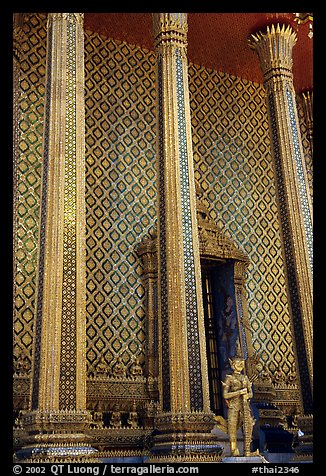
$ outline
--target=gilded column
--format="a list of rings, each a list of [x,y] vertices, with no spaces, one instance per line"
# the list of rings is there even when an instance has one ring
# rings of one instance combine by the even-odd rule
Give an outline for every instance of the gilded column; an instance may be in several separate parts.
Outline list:
[[[35,323],[31,408],[25,419],[25,429],[40,443],[75,443],[84,438],[83,433],[88,426],[90,416],[86,410],[86,364],[85,349],[86,345],[85,312],[86,279],[85,250],[85,172],[84,157],[85,153],[84,136],[84,52],[83,13],[48,13],[47,61],[47,78],[45,112],[43,166],[39,252],[37,309]],[[61,448],[60,455],[65,456]]]
[[[296,34],[290,26],[271,25],[266,32],[259,32],[251,36],[250,45],[258,54],[264,76],[273,155],[276,177],[281,226],[283,238],[283,248],[286,266],[288,294],[295,338],[297,358],[300,376],[303,409],[306,414],[312,412],[313,351],[312,347],[313,331],[312,304],[312,221],[310,197],[307,187],[307,181],[305,175],[304,159],[293,83],[292,66],[292,50],[296,42]]]
[[[154,13],[153,18],[155,43],[157,55],[158,107],[158,281],[158,308],[160,331],[160,412],[155,421],[160,434],[156,437],[154,448],[159,452],[172,452],[186,453],[190,451],[193,440],[202,441],[202,447],[204,452],[206,438],[214,425],[210,408],[200,267],[199,246],[196,213],[196,200],[193,163],[190,110],[189,103],[187,52],[187,13]]]

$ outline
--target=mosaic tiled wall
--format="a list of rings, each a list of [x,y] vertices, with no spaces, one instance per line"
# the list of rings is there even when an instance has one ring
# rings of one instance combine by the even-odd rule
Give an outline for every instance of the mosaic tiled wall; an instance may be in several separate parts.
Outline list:
[[[93,371],[102,354],[109,365],[119,354],[127,366],[133,356],[138,354],[142,361],[145,344],[144,302],[144,290],[141,280],[142,269],[135,247],[155,224],[156,215],[155,112],[155,60],[153,55],[136,47],[106,39],[86,31],[85,42],[86,107],[86,185],[87,245],[87,345],[88,370]]]
[[[102,38],[95,34],[89,34],[86,43],[87,126],[87,141],[88,285],[88,358],[90,363],[96,365],[102,349],[106,348],[106,357],[109,363],[114,355],[124,351],[126,360],[143,345],[143,289],[141,283],[141,269],[134,253],[134,247],[155,221],[155,159],[154,155],[155,99],[155,59],[153,53]],[[196,177],[202,187],[212,218],[223,221],[229,234],[251,259],[248,284],[249,307],[254,337],[254,347],[273,372],[280,362],[285,375],[294,360],[285,284],[269,136],[263,86],[190,64],[189,73]],[[133,336],[138,332],[139,336],[135,341]],[[152,171],[149,178],[145,171]],[[126,285],[126,296],[122,293]]]
[[[46,15],[25,14],[24,19],[21,49],[20,80],[20,88],[17,95],[18,102],[17,106],[18,120],[16,161],[14,165],[15,184],[14,211],[14,283],[14,356],[16,361],[20,356],[24,361],[24,365],[30,368],[31,360],[33,329],[33,322],[35,313],[37,256],[40,202],[40,189],[42,169],[42,153],[45,75],[46,41]]]
[[[134,248],[155,224],[156,216],[155,57],[152,52],[130,45],[114,41],[88,31],[85,33],[86,167],[87,253],[87,349],[88,371],[94,370],[103,353],[109,366],[116,355],[121,355],[127,364],[135,353],[143,357],[145,342],[144,290],[141,277],[142,269]],[[280,362],[285,375],[294,359],[287,302],[270,146],[263,86],[195,65],[189,65],[189,82],[192,116],[195,175],[204,192],[204,198],[212,218],[224,223],[226,232],[249,256],[251,261],[247,283],[249,312],[252,325],[254,348],[273,372]],[[15,355],[22,349],[30,360],[35,307],[36,271],[42,151],[46,46],[46,15],[25,14],[19,107],[19,159],[17,163],[17,198],[15,202],[15,319],[14,323]],[[305,123],[299,108],[301,129]]]
[[[193,134],[194,158],[196,165],[195,176],[204,192],[203,197],[212,217],[218,222],[224,225],[228,234],[249,257],[251,262],[248,272],[247,284],[249,313],[253,335],[253,346],[272,373],[280,364],[284,375],[288,372],[291,365],[294,361],[292,338],[285,285],[284,266],[281,249],[280,232],[270,144],[264,89],[261,85],[191,64],[189,69]]]

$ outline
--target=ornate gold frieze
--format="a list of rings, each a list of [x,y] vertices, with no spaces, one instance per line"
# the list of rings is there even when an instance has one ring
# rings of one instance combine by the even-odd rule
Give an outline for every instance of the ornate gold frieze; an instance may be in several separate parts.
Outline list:
[[[176,454],[172,456],[155,456],[151,455],[148,460],[149,463],[161,463],[163,464],[172,463],[217,463],[221,461],[222,457],[220,456],[222,451],[219,453],[215,452],[214,454],[199,454],[194,451],[189,450],[186,454]],[[202,445],[203,445],[203,442],[198,442]]]
[[[296,383],[289,384],[283,383],[274,384],[275,397],[273,399],[273,403],[283,411],[284,415],[292,415],[290,414],[301,412],[301,402],[300,389]]]
[[[153,429],[148,430],[124,428],[118,429],[109,428],[104,430],[91,431],[89,434],[89,440],[94,448],[98,449],[99,453],[97,455],[98,458],[105,458],[122,457],[127,458],[131,456],[140,458],[144,457],[146,445],[150,439]]]
[[[158,434],[152,437],[155,450],[156,451],[148,452],[148,463],[159,462],[163,463],[168,462],[220,462],[223,449],[215,435],[209,434],[206,431],[193,433],[189,430],[183,432],[181,440],[180,433],[174,433]],[[170,447],[170,451],[166,450]]]
[[[25,414],[23,420],[23,425],[29,432],[48,433],[52,431],[56,432],[56,429],[64,431],[69,429],[72,433],[76,432],[75,439],[81,438],[77,433],[88,428],[91,420],[90,415],[88,411],[79,411],[64,410],[41,412],[37,410]],[[52,437],[62,440],[64,440],[64,435],[58,434]],[[43,437],[51,440],[52,436]]]
[[[56,443],[49,443],[45,442],[40,444],[37,451],[33,452],[23,460],[16,453],[14,456],[14,462],[33,463],[75,463],[96,462],[100,462],[97,458],[97,451],[87,443],[83,443],[78,446],[78,441],[75,446],[77,447],[73,448],[71,443],[64,442]]]
[[[274,407],[272,408],[259,408],[259,422],[261,426],[268,426],[276,428],[278,428],[281,426],[286,427],[287,425],[286,419],[284,414],[282,410]]]
[[[125,407],[130,405],[130,401],[136,400],[137,401],[142,401],[151,400],[148,391],[148,383],[145,377],[136,378],[128,377],[120,379],[116,378],[108,378],[94,377],[87,380],[87,400],[88,408],[92,409],[95,408],[99,408],[103,410],[112,406],[112,402],[118,402]]]
[[[208,432],[214,426],[213,421],[214,421],[212,413],[197,411],[196,411],[186,413],[182,412],[161,412],[156,416],[155,421],[155,425],[160,431],[170,433],[171,430],[183,432]]]

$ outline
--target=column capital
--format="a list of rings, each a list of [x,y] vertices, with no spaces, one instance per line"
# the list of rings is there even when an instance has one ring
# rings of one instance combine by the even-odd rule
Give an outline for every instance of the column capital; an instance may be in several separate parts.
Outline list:
[[[84,13],[48,13],[48,21],[51,22],[66,20],[69,22],[78,24],[83,25],[84,17]]]
[[[171,45],[187,48],[187,34],[188,30],[187,15],[186,13],[152,13],[153,20],[154,42],[156,47],[163,45]]]
[[[251,48],[257,52],[260,59],[261,65],[265,80],[266,81],[272,77],[280,74],[292,77],[292,50],[297,40],[297,35],[290,25],[273,24],[273,25],[267,27],[266,32],[259,31],[251,36],[249,39],[249,44]]]

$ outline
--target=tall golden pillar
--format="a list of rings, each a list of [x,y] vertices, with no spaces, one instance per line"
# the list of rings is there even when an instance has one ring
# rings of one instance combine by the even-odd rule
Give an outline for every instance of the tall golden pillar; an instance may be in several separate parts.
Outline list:
[[[271,25],[266,32],[259,32],[251,36],[250,45],[258,54],[264,76],[264,81],[269,118],[270,130],[275,171],[281,226],[283,238],[283,249],[286,267],[288,295],[295,339],[298,369],[301,386],[302,406],[303,413],[312,413],[313,359],[312,268],[313,235],[312,226],[312,211],[305,169],[303,151],[293,83],[292,64],[292,50],[296,42],[296,34],[290,26]]]
[[[186,461],[209,457],[208,453],[218,451],[218,447],[213,445],[213,437],[210,432],[214,425],[213,416],[210,406],[201,282],[199,247],[196,213],[196,199],[194,178],[187,64],[187,15],[183,13],[154,13],[153,18],[155,43],[157,55],[158,119],[158,279],[159,286],[158,295],[160,365],[160,410],[156,420],[157,434],[154,439],[153,453],[174,461],[177,458]]]
[[[34,344],[31,407],[24,420],[24,425],[27,432],[26,444],[39,447],[37,453],[65,456],[84,454],[92,450],[83,443],[90,416],[86,409],[86,358],[85,301],[86,289],[85,222],[84,107],[84,48],[83,13],[48,13],[47,61],[47,75],[44,126],[44,143],[40,233],[38,267],[38,288],[36,317],[34,325]]]

